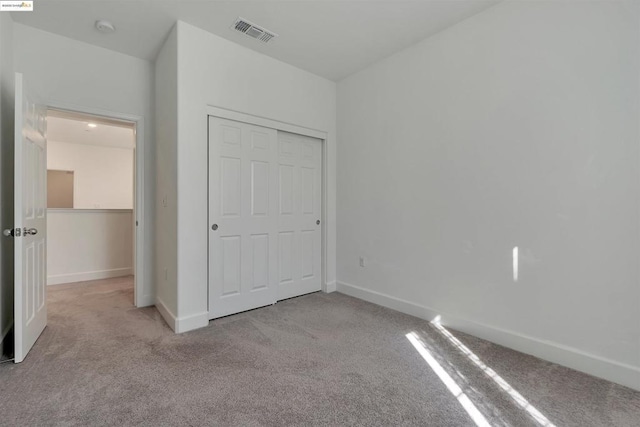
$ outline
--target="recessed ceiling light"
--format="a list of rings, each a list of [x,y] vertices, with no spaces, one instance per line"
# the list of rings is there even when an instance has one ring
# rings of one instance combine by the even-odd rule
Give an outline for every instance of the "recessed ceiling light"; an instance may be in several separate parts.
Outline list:
[[[98,126],[94,123],[88,123],[88,127],[94,128]]]
[[[111,22],[104,20],[99,20],[95,22],[95,28],[99,31],[105,33],[111,33],[115,32],[115,27]]]

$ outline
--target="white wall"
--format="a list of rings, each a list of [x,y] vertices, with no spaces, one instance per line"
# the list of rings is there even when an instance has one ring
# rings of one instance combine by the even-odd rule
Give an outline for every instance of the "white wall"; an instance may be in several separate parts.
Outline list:
[[[138,218],[145,235],[144,247],[145,255],[144,264],[143,305],[152,305],[155,301],[154,237],[155,199],[155,156],[153,116],[153,66],[150,62],[46,32],[19,24],[14,24],[15,56],[15,70],[24,73],[26,81],[46,104],[73,106],[80,110],[87,108],[107,113],[112,112],[144,117],[144,157],[145,209],[143,218]]]
[[[131,210],[95,210],[49,209],[47,221],[47,283],[50,285],[123,276],[133,274],[133,258],[132,219],[133,214]]]
[[[170,325],[174,326],[177,310],[177,163],[177,111],[178,107],[177,76],[178,63],[177,54],[177,30],[175,26],[164,44],[156,59],[155,66],[156,125],[157,145],[156,158],[157,170],[162,172],[156,175],[156,186],[157,190],[156,203],[157,216],[156,227],[156,238],[157,252],[156,275],[158,279],[156,286],[156,306]]]
[[[132,209],[134,193],[134,160],[133,149],[53,141],[49,140],[47,147],[47,169],[74,171],[74,209]]]
[[[14,80],[13,57],[13,24],[9,13],[0,13],[0,137],[1,141],[0,152],[0,229],[13,228],[13,174],[14,110]],[[2,353],[2,342],[13,323],[13,262],[13,240],[0,236],[0,288],[0,353]]]
[[[177,238],[177,271],[168,271],[168,278],[176,277],[177,301],[175,329],[179,332],[208,324],[207,294],[208,290],[207,265],[208,220],[207,159],[207,105],[222,108],[328,132],[328,213],[325,224],[328,229],[328,247],[326,287],[331,289],[335,284],[335,83],[296,68],[238,45],[182,22],[177,23],[177,91],[178,97],[177,160],[177,201],[171,199],[173,189],[159,190],[158,199],[166,196],[169,207],[177,206],[177,233],[171,230],[166,231],[167,237],[174,233]],[[158,271],[173,267],[168,259],[168,265],[158,264]]]
[[[504,2],[338,83],[338,289],[427,317],[442,314],[445,324],[554,361],[640,389],[640,252],[639,75],[639,15],[637,5],[620,2]],[[513,280],[512,251],[519,246],[519,279]],[[367,257],[367,267],[359,268],[359,256]]]

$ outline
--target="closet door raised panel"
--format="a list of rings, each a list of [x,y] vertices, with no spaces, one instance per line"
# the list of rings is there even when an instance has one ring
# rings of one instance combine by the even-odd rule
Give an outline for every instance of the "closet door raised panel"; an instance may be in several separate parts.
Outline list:
[[[275,303],[277,299],[278,268],[277,239],[277,134],[275,130],[234,121],[209,117],[209,314],[212,319]]]
[[[322,141],[315,139],[285,132],[278,132],[278,231],[279,281],[278,300],[285,299],[321,290],[321,224],[317,223],[321,220],[321,187]]]

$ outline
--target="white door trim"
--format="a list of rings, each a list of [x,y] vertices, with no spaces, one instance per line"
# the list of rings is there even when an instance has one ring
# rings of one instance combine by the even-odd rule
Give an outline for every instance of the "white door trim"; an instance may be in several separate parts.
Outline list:
[[[144,287],[146,276],[144,266],[145,256],[144,252],[145,240],[145,230],[148,225],[145,220],[145,156],[144,117],[142,116],[110,111],[91,107],[53,101],[47,103],[47,108],[75,113],[85,114],[135,123],[136,134],[135,147],[135,159],[136,163],[135,178],[135,189],[134,220],[138,224],[135,235],[134,292],[134,306],[139,307],[151,306],[155,304],[155,295],[144,295]]]
[[[327,132],[320,130],[305,127],[289,123],[279,121],[267,118],[244,113],[219,107],[208,105],[207,110],[208,115],[241,122],[287,132],[294,133],[319,139],[326,141],[327,137]]]
[[[321,232],[322,255],[321,264],[321,280],[323,292],[331,292],[335,290],[335,283],[331,284],[327,283],[328,271],[328,264],[327,260],[328,252],[328,232],[329,228],[327,223],[328,213],[328,190],[329,186],[328,177],[328,143],[327,145],[328,132],[249,114],[210,105],[207,105],[207,116],[214,116],[219,118],[237,121],[273,129],[311,137],[321,140],[322,144],[322,176],[321,181],[322,185],[321,194],[322,209],[321,220],[322,225]],[[210,225],[208,223],[205,228],[208,230]],[[207,118],[207,128],[208,126],[208,117]]]

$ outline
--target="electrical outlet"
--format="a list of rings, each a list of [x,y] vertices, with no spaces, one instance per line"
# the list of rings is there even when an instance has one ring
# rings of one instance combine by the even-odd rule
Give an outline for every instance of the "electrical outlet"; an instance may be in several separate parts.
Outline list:
[[[366,258],[361,256],[359,259],[359,263],[360,267],[365,267],[366,265]]]

